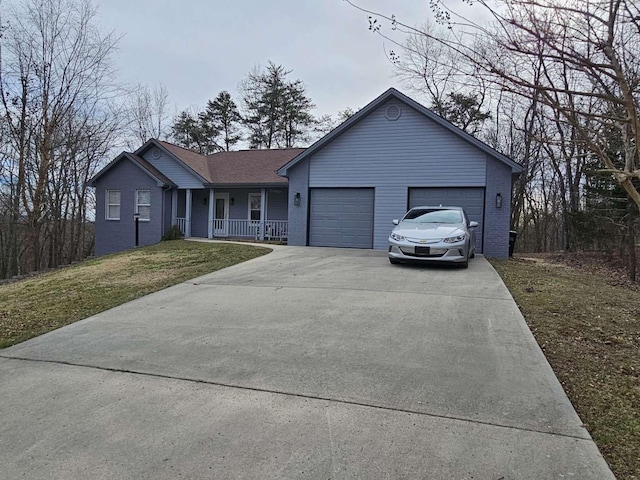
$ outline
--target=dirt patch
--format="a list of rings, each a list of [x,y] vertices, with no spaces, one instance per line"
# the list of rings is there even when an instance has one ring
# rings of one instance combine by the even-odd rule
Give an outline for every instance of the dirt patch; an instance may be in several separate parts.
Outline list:
[[[599,276],[606,280],[608,284],[616,286],[624,286],[636,289],[640,288],[639,283],[630,281],[628,266],[623,263],[619,257],[614,256],[598,251],[582,251],[580,252],[561,252],[530,254],[518,255],[514,257],[514,261],[532,261],[538,263],[544,263],[550,265],[560,265],[570,267],[578,271]]]

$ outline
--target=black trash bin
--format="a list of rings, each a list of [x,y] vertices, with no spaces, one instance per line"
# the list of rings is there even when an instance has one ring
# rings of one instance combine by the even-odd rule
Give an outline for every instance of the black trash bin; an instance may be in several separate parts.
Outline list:
[[[513,257],[514,248],[518,233],[515,231],[511,230],[510,232],[509,230],[509,257]]]

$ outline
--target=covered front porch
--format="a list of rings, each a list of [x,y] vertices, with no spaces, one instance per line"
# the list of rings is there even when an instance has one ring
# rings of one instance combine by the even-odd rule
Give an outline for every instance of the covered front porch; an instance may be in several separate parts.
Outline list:
[[[171,189],[171,225],[177,225],[185,237],[228,238],[263,240],[286,241],[288,237],[288,189],[285,185],[276,187],[255,187],[192,189]]]

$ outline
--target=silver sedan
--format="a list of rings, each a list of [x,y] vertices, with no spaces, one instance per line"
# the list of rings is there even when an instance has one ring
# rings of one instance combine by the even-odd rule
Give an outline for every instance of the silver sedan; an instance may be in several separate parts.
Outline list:
[[[389,260],[392,264],[408,261],[452,262],[460,264],[463,268],[467,268],[469,259],[475,257],[476,243],[476,235],[475,230],[478,225],[476,221],[469,221],[467,214],[461,207],[424,206],[411,208],[401,220],[393,220],[395,227],[390,234],[388,254]]]

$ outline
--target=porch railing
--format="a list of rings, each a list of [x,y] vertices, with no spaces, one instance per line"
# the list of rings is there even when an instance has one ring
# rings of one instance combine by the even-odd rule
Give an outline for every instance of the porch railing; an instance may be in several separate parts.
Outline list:
[[[228,237],[261,239],[264,235],[264,239],[269,240],[285,240],[288,236],[288,221],[276,220],[266,220],[264,223],[264,232],[262,230],[262,222],[243,219],[217,219],[213,221],[214,237]]]
[[[270,240],[283,240],[287,239],[288,235],[288,221],[276,220],[266,220],[265,223],[265,228],[264,235],[265,239]]]
[[[217,219],[213,221],[214,237],[222,237],[251,238],[257,240],[262,238],[261,222],[243,219]],[[266,220],[264,223],[264,240],[277,240],[279,241],[286,240],[288,236],[288,221],[278,220]],[[176,223],[183,235],[186,230],[186,218],[177,217]]]
[[[177,225],[179,228],[182,234],[184,235],[186,230],[186,218],[176,218]]]

